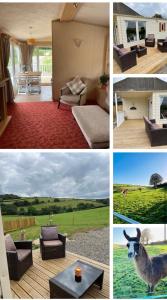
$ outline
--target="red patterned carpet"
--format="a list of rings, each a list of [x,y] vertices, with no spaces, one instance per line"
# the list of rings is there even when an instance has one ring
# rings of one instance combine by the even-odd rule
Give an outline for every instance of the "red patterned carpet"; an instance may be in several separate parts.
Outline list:
[[[0,138],[0,148],[3,149],[84,149],[89,147],[84,137],[72,115],[70,108],[64,105],[62,105],[60,109],[57,109],[57,102],[29,102],[25,103],[10,104],[8,107],[8,113],[13,116],[10,122],[3,134]]]

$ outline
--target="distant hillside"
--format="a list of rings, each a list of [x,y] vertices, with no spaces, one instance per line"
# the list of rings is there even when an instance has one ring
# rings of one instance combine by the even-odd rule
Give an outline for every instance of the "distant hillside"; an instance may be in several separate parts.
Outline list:
[[[7,195],[0,195],[0,202],[2,210],[3,215],[40,215],[55,214],[80,210],[88,209],[92,209],[100,207],[109,206],[109,198],[103,199],[77,199],[65,198],[43,197],[20,197],[15,195],[9,194],[11,195],[5,194]]]
[[[133,219],[144,224],[155,223],[155,224],[159,223],[161,224],[166,223],[167,219],[167,187],[162,185],[155,189],[151,187],[137,186],[139,185],[114,184],[113,188],[114,192],[113,199],[114,197],[114,211]],[[123,188],[128,189],[127,195],[123,196],[121,192]],[[114,223],[125,223],[117,218],[114,218]]]

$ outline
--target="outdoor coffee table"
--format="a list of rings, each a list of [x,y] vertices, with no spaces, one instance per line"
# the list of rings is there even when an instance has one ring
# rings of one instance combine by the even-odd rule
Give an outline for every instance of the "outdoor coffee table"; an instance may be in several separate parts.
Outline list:
[[[134,50],[135,50],[138,57],[140,57],[147,54],[147,48],[143,46],[137,45],[130,47],[131,51]]]
[[[77,299],[82,297],[93,284],[97,285],[101,290],[102,288],[104,271],[91,265],[86,263],[79,260],[76,261],[76,262],[71,265],[66,269],[62,272],[57,275],[53,278],[49,280],[50,290],[50,299],[54,299],[63,298],[70,299],[75,298]],[[80,267],[82,271],[82,278],[81,282],[76,282],[75,279],[75,271],[76,267]]]

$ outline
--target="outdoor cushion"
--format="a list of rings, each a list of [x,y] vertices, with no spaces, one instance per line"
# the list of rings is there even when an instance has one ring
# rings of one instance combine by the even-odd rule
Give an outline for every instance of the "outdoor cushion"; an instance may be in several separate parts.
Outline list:
[[[154,39],[154,34],[148,34],[147,39],[150,40]]]
[[[41,233],[43,240],[47,241],[56,240],[58,239],[58,235],[57,228],[55,227],[42,227],[41,229]]]
[[[9,251],[16,251],[16,247],[12,238],[10,235],[11,234],[7,234],[5,237],[5,242],[6,250]]]
[[[156,124],[151,124],[151,128],[152,130],[155,129],[159,129],[161,127],[159,125],[155,123]]]
[[[80,76],[76,76],[74,79],[66,84],[69,88],[74,96],[75,95],[76,95],[80,93],[86,86],[81,80],[79,77]]]
[[[121,56],[128,52],[126,49],[117,47],[116,45],[113,46],[114,48],[117,52],[119,56]]]
[[[43,243],[45,247],[50,247],[61,246],[64,244],[59,240],[54,240],[50,241],[43,241]]]
[[[29,249],[17,249],[18,260],[21,261],[22,261],[31,254],[31,250]]]

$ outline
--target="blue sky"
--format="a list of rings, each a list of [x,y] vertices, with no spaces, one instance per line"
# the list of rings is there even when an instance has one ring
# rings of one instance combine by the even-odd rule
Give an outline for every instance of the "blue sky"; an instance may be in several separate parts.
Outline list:
[[[149,153],[114,153],[114,183],[130,184],[149,185],[149,181],[150,177],[153,173],[157,173],[161,175],[166,182],[167,178],[167,153],[151,153],[147,152]]]
[[[143,16],[147,17],[151,17],[156,13],[160,14],[164,17],[167,18],[167,3],[163,2],[164,3],[156,3],[152,2],[144,3],[138,2],[140,3],[134,2],[129,2],[127,3],[125,2],[126,5],[130,7],[137,12]]]
[[[128,235],[132,236],[136,236],[136,227],[116,227],[113,230],[113,243],[116,244],[126,245],[127,244],[127,240],[125,238],[123,234],[123,230],[125,229]],[[164,239],[164,225],[156,225],[156,227],[154,227],[151,225],[141,225],[143,226],[138,225],[138,229],[139,227],[141,231],[146,228],[150,230],[151,234],[151,242],[156,241],[163,241]]]

